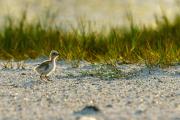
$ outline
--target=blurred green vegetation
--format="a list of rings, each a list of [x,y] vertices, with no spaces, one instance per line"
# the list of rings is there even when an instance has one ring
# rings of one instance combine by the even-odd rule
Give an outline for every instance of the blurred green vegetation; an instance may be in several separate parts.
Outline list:
[[[130,27],[112,27],[108,32],[104,30],[96,31],[93,30],[91,25],[87,25],[85,21],[80,21],[77,28],[73,28],[73,27],[69,30],[65,30],[60,27],[62,26],[54,27],[56,26],[51,27],[49,24],[45,24],[39,21],[32,23],[28,23],[26,19],[26,15],[24,14],[19,21],[13,22],[15,21],[12,17],[7,17],[6,23],[0,32],[0,59],[9,59],[22,60],[30,58],[34,59],[35,58],[42,55],[48,55],[52,49],[58,50],[60,53],[60,59],[71,60],[86,60],[92,62],[104,62],[108,63],[113,64],[117,62],[132,63],[144,63],[148,65],[168,65],[180,62],[180,17],[178,14],[175,19],[171,23],[165,15],[162,20],[156,19],[157,28],[145,27],[146,26],[141,27],[134,24],[133,25],[133,21],[130,21]]]

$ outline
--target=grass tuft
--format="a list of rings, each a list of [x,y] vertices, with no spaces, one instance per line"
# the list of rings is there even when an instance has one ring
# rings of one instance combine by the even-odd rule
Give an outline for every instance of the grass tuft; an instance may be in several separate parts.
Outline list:
[[[86,25],[86,23],[82,21],[79,24],[79,28],[73,28],[72,26],[70,30],[66,30],[62,29],[60,25],[57,27],[51,27],[48,23],[46,27],[42,22],[38,21],[33,23],[28,23],[26,19],[26,14],[23,14],[21,18],[18,22],[14,22],[15,20],[9,16],[6,20],[6,23],[0,32],[0,59],[17,60],[23,60],[29,58],[33,59],[41,55],[48,55],[51,50],[54,49],[58,50],[60,53],[60,58],[68,60],[86,60],[92,62],[100,62],[114,64],[118,62],[133,63],[138,63],[136,62],[144,63],[148,65],[169,65],[180,62],[180,17],[178,14],[174,20],[171,23],[165,15],[162,20],[156,19],[157,28],[145,27],[140,27],[136,25],[131,22],[129,28],[119,27],[112,27],[108,32],[103,30],[97,32],[93,30],[90,24]]]

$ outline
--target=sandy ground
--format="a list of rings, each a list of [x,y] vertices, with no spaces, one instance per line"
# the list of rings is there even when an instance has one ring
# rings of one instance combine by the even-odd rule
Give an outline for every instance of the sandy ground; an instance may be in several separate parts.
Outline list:
[[[5,62],[1,62],[0,75],[0,120],[77,120],[180,120],[180,66],[178,65],[162,69],[158,68],[148,68],[144,65],[118,65],[115,71],[110,67],[106,67],[97,64],[93,65],[85,62],[81,62],[78,68],[72,68],[71,64],[63,62],[59,62],[55,73],[50,76],[52,82],[45,83],[47,82],[40,81],[39,77],[32,69],[38,61],[34,62],[29,61],[25,63],[25,69],[16,69],[16,63],[13,63],[14,68],[3,68]],[[100,110],[98,111],[88,110],[84,112],[80,111],[87,106],[94,106]]]

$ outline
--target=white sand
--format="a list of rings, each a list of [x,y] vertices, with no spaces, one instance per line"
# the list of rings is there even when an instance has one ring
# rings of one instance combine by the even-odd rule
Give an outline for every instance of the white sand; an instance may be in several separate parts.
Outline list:
[[[180,120],[180,66],[172,66],[164,69],[156,68],[150,69],[143,65],[119,65],[117,68],[123,72],[121,74],[125,77],[113,77],[118,74],[111,73],[108,68],[103,73],[99,67],[101,65],[92,65],[83,61],[78,68],[72,68],[71,65],[63,62],[58,62],[58,66],[56,72],[49,77],[54,81],[49,83],[41,82],[40,81],[39,77],[32,69],[36,62],[27,62],[24,70],[14,68],[12,69],[2,69],[2,64],[0,70],[0,120],[76,120],[146,120],[144,119],[153,120]],[[97,107],[100,109],[100,113],[89,115],[76,115],[75,112],[79,111],[89,104]]]

